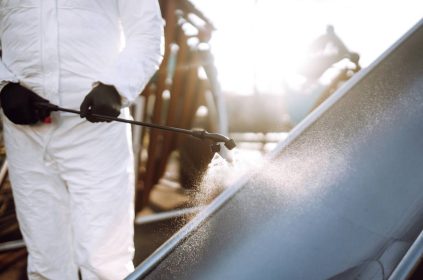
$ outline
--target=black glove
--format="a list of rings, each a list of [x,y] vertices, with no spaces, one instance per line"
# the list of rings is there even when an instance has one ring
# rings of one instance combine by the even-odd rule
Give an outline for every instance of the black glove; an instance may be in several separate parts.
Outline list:
[[[93,122],[102,122],[106,121],[106,120],[92,116],[92,114],[104,115],[111,117],[115,117],[119,116],[121,107],[121,97],[114,86],[106,85],[101,83],[90,91],[87,95],[83,101],[80,107],[81,117],[85,117],[88,121]]]
[[[4,113],[10,121],[16,124],[25,125],[34,124],[47,118],[50,114],[51,110],[41,107],[37,106],[37,103],[49,103],[49,101],[41,97],[32,91],[24,87],[17,83],[8,83],[1,91],[0,96],[1,104]]]

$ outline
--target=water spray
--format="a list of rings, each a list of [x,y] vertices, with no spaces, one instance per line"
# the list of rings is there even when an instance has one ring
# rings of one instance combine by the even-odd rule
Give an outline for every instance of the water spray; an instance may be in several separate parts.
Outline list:
[[[220,147],[219,143],[223,143],[228,150],[232,150],[236,145],[233,139],[231,139],[223,135],[215,133],[210,133],[205,130],[191,130],[180,128],[149,123],[125,119],[103,115],[95,114],[90,115],[94,117],[106,121],[116,121],[136,125],[169,131],[186,134],[197,138],[203,140],[210,140],[214,142],[211,146],[211,150],[215,153],[220,151]],[[60,107],[54,104],[42,102],[37,102],[35,105],[44,109],[47,109],[51,111],[59,111],[77,114],[80,115],[81,111],[65,108]]]

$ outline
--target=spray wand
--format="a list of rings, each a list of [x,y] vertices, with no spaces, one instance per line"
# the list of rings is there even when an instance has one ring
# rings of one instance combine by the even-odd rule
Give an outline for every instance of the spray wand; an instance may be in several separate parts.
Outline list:
[[[149,123],[125,119],[103,115],[96,114],[92,114],[93,117],[107,121],[116,121],[136,125],[169,131],[186,134],[197,138],[203,140],[209,140],[213,141],[211,148],[212,152],[220,152],[220,147],[219,143],[223,143],[227,149],[232,150],[236,145],[233,139],[231,139],[223,135],[215,133],[210,133],[205,130],[191,130]],[[80,115],[81,111],[60,107],[51,103],[39,102],[35,105],[51,111],[59,111],[72,113]]]

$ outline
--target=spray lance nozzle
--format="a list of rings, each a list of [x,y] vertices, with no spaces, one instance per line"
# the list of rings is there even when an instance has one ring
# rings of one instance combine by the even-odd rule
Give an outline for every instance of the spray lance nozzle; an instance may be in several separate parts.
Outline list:
[[[137,125],[164,130],[186,134],[193,136],[202,140],[207,139],[213,141],[211,148],[212,152],[220,152],[220,147],[219,143],[223,143],[228,150],[232,150],[236,145],[233,139],[231,139],[223,135],[215,133],[210,133],[204,130],[189,130],[180,128],[161,125],[130,120],[107,116],[103,115],[93,114],[91,115],[97,118],[109,121],[115,121],[127,123]],[[76,110],[59,107],[60,106],[47,102],[36,102],[35,106],[52,111],[59,111],[77,114],[81,115],[80,111]]]
[[[207,139],[213,141],[214,143],[211,147],[211,148],[213,152],[217,152],[221,149],[218,143],[224,143],[225,147],[229,150],[232,150],[236,145],[233,139],[231,139],[223,135],[215,133],[210,133],[204,130],[194,130],[191,135],[200,139]]]

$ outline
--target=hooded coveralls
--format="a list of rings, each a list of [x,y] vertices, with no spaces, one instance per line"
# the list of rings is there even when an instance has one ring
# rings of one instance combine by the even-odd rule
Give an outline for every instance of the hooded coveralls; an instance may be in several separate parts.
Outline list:
[[[130,127],[121,123],[91,123],[75,114],[53,112],[51,124],[14,125],[3,114],[4,134],[9,170],[19,223],[28,251],[28,274],[31,279],[78,279],[78,269],[84,279],[122,279],[133,270],[133,194],[134,190],[133,157],[131,148]],[[114,85],[124,100],[132,102],[142,90],[162,60],[162,20],[157,0],[0,0],[0,31],[2,51],[2,60],[0,64],[0,80],[3,85],[8,81],[18,82],[53,103],[68,108],[78,109],[85,96],[96,82]],[[128,110],[123,108],[121,117],[128,117]]]

